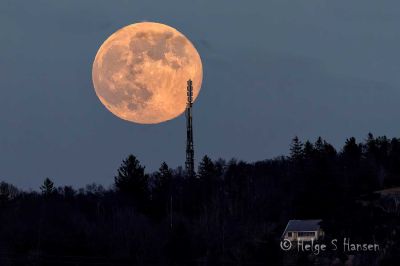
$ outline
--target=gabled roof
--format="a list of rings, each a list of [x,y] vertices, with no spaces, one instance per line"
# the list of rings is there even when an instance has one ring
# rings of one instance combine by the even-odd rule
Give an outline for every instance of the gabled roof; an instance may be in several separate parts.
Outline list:
[[[400,194],[400,187],[395,187],[387,189],[376,191],[374,192],[377,193],[383,196],[391,195]]]
[[[286,232],[291,231],[298,231],[296,232],[303,231],[318,231],[320,228],[320,222],[321,224],[322,220],[290,220],[287,225],[285,230],[283,233],[282,237],[285,236]]]

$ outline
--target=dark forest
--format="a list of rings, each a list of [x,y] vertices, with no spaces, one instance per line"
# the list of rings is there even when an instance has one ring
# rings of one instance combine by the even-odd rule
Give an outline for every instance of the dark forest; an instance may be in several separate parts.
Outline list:
[[[290,145],[290,155],[251,163],[233,159],[226,161],[222,159],[212,160],[206,155],[199,162],[195,178],[187,178],[182,168],[172,169],[164,162],[155,173],[146,173],[145,168],[134,155],[129,155],[116,170],[113,187],[107,188],[95,183],[79,189],[69,186],[60,187],[52,181],[52,177],[44,178],[42,186],[36,191],[23,191],[3,181],[0,185],[0,265],[249,265],[343,265],[351,259],[353,265],[399,265],[400,259],[400,207],[397,199],[380,192],[400,186],[400,138],[375,137],[369,133],[363,141],[357,142],[355,138],[348,138],[343,147],[338,150],[322,138],[312,141],[303,141],[295,137]],[[330,252],[317,256],[305,253],[289,255],[281,250],[279,244],[283,231],[289,219],[320,219],[327,238],[349,237],[359,242],[366,241],[380,243],[379,253],[360,253]]]

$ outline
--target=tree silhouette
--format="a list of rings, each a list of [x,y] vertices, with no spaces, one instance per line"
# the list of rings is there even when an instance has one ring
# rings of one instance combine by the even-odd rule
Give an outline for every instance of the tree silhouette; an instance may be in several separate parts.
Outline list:
[[[158,171],[155,175],[155,187],[159,189],[164,190],[169,187],[172,177],[172,171],[166,163],[167,162],[163,162],[160,167]]]
[[[303,151],[303,145],[302,143],[296,135],[292,140],[292,142],[290,146],[290,158],[295,161],[298,161],[302,159],[304,154]]]
[[[357,143],[355,138],[354,137],[350,137],[352,138],[347,139],[343,148],[342,153],[342,154],[346,159],[347,160],[353,163],[357,162],[361,159],[362,151],[362,146],[358,144]]]
[[[314,148],[317,153],[323,153],[324,151],[324,142],[321,136],[319,136],[314,144]]]
[[[171,213],[172,201],[173,201],[172,196],[172,175],[173,175],[172,171],[167,164],[163,162],[160,167],[158,171],[153,175],[154,182],[154,186],[152,192],[152,199],[154,203],[155,207],[155,213],[157,217],[161,217],[165,215],[169,210]]]
[[[19,194],[19,190],[14,186],[5,182],[0,182],[0,203],[3,202],[5,202],[13,199]]]
[[[304,144],[303,154],[305,159],[308,160],[312,159],[314,155],[314,146],[308,139]]]
[[[199,165],[198,170],[198,175],[200,179],[210,179],[215,178],[216,170],[217,170],[212,160],[206,155],[202,158],[202,159]]]
[[[141,165],[135,156],[131,154],[124,160],[118,170],[118,174],[114,177],[115,182],[115,186],[118,191],[133,198],[136,203],[140,205],[144,205],[149,198],[149,192],[148,175],[144,173],[145,167]]]
[[[400,139],[394,138],[391,141],[390,145],[390,149],[388,161],[389,162],[388,167],[390,169],[390,173],[386,179],[385,181],[385,185],[388,186],[400,186]]]
[[[55,191],[54,184],[52,180],[48,178],[45,178],[45,179],[41,187],[40,187],[42,194],[47,196],[52,195]]]
[[[210,197],[214,194],[215,194],[218,189],[218,182],[217,169],[215,165],[211,159],[206,155],[205,155],[199,164],[198,171],[198,176],[200,180],[201,184],[201,193],[200,197],[202,198],[203,203],[210,201]]]

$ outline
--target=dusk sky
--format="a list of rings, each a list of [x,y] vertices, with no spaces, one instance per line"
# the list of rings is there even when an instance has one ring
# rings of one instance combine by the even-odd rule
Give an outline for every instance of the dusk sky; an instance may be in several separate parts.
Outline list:
[[[399,1],[353,0],[317,1],[267,0],[249,1],[244,7],[243,0],[217,1],[184,1],[72,0],[64,1],[44,0],[38,1],[0,0],[0,181],[6,181],[25,189],[37,189],[45,177],[53,179],[56,185],[68,184],[77,187],[94,182],[109,186],[114,180],[114,175],[122,160],[131,153],[137,156],[148,172],[156,170],[164,160],[173,168],[185,164],[185,116],[156,125],[139,125],[121,120],[108,111],[97,98],[92,83],[92,63],[99,47],[109,35],[126,25],[144,21],[160,22],[176,28],[191,40],[202,57],[204,75],[202,89],[194,107],[194,138],[196,162],[207,153],[213,160],[221,157],[228,160],[233,157],[251,162],[288,154],[290,140],[295,136],[313,141],[320,135],[339,149],[348,137],[354,136],[361,142],[370,131],[376,135],[399,136],[400,64]]]

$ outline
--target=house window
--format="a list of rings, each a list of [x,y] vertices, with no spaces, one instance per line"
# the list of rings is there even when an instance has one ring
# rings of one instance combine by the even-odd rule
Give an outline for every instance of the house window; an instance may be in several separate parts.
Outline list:
[[[299,232],[298,235],[300,237],[315,237],[315,232]]]
[[[292,237],[292,232],[288,232],[287,235],[288,237]]]

